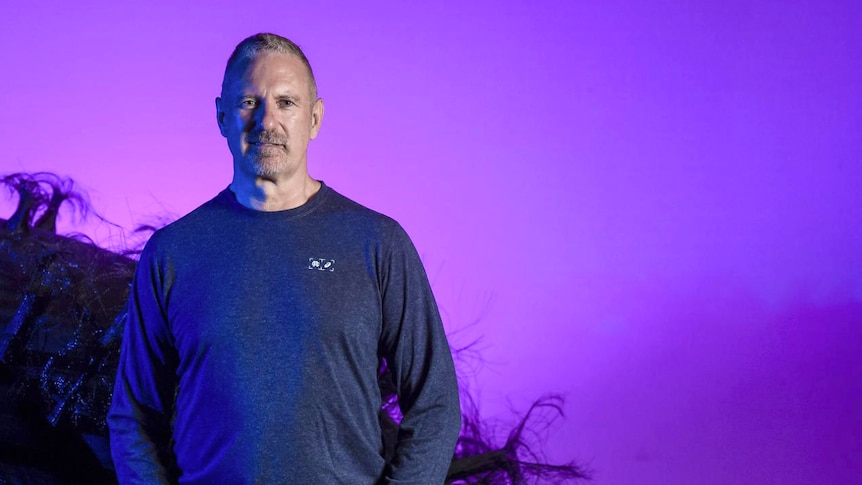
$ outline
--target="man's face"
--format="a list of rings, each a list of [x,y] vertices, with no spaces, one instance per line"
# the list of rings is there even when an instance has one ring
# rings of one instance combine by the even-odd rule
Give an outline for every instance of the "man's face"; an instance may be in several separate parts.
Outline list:
[[[234,170],[248,176],[273,180],[290,180],[293,176],[306,173],[306,154],[309,141],[315,138],[318,132],[323,113],[322,100],[312,98],[308,71],[300,59],[294,55],[269,52],[262,52],[253,59],[235,67],[227,74],[228,78],[222,97],[216,99],[218,125],[222,135],[226,138],[234,160]]]

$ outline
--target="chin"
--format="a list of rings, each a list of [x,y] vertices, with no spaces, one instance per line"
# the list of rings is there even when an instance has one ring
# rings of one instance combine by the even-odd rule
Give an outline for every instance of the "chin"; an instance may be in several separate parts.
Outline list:
[[[286,171],[287,165],[283,160],[265,159],[261,160],[257,159],[250,162],[253,173],[259,177],[268,178],[272,178],[282,174]]]

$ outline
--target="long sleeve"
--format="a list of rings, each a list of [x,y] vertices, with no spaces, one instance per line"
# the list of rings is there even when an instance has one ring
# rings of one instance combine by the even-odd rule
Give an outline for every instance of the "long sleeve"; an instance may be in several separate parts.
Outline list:
[[[381,349],[393,374],[398,390],[399,402],[403,416],[394,458],[387,471],[387,484],[442,484],[451,461],[460,428],[461,419],[457,383],[451,354],[433,295],[420,259],[408,237],[400,228],[384,264],[382,282],[383,328]]]
[[[141,256],[132,285],[128,307],[128,318],[124,332],[112,403],[107,419],[110,430],[111,453],[120,484],[167,484],[176,481],[171,476],[171,418],[176,380],[175,374],[176,356],[163,305],[164,276],[155,260],[152,240]]]

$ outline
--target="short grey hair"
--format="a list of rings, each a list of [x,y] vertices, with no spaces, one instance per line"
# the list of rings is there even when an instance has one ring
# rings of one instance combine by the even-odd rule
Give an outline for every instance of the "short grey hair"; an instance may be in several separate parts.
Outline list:
[[[317,100],[317,86],[311,66],[306,56],[298,45],[285,37],[269,33],[258,33],[243,40],[237,45],[227,62],[222,85],[222,97],[224,96],[232,70],[243,62],[249,61],[257,57],[260,53],[269,52],[294,55],[299,58],[307,69],[309,76],[312,101]]]

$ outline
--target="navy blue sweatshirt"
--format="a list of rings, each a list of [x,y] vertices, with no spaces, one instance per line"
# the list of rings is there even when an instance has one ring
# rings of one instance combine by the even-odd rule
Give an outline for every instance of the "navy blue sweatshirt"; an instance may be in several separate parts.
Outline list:
[[[186,216],[156,232],[143,251],[133,283],[112,406],[108,415],[113,460],[121,483],[237,484],[241,483],[290,484],[440,484],[444,480],[460,427],[460,410],[452,358],[424,269],[408,236],[394,220],[363,207],[325,186],[303,206],[286,211],[262,212],[245,208],[228,189]],[[404,417],[394,461],[384,463],[378,414],[381,404],[376,372],[382,356],[393,372]]]

